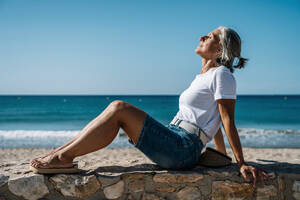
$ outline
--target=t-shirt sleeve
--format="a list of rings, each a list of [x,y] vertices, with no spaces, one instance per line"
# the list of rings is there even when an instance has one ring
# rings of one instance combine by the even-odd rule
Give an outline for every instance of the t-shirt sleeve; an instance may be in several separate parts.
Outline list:
[[[222,70],[217,70],[214,75],[213,77],[212,84],[211,86],[214,97],[215,100],[222,99],[236,99],[236,81],[234,77],[231,72]]]

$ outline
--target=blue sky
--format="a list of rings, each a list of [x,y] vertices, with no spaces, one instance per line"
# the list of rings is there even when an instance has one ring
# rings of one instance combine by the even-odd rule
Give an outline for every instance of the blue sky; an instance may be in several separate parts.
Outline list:
[[[243,43],[242,50],[242,56],[250,59],[248,64],[244,69],[235,71],[234,75],[237,81],[237,94],[300,94],[300,66],[299,62],[300,52],[299,48],[300,40],[300,0],[268,1],[168,1],[164,0],[150,1],[115,0],[109,1],[63,1],[0,0],[0,94],[179,94],[186,89],[194,78],[201,70],[201,58],[193,52],[199,42],[199,37],[210,32],[221,25],[233,28],[240,34]]]

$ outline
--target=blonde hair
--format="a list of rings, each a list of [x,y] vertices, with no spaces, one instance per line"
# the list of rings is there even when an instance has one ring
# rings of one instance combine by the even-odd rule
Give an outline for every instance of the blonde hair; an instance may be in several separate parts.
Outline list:
[[[218,64],[223,65],[230,69],[230,70],[233,74],[235,68],[244,68],[245,65],[248,60],[249,59],[243,58],[241,56],[241,40],[237,32],[230,28],[222,26],[218,27],[219,31],[220,29],[220,35],[219,35],[222,48],[221,53],[221,57],[218,58],[217,61]],[[235,57],[239,59],[238,64],[233,66],[234,61]]]

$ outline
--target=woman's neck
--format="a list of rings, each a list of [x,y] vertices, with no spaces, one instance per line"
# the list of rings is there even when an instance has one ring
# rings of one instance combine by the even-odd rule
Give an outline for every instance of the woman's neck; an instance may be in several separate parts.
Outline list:
[[[214,64],[216,63],[214,60],[202,58],[202,68],[200,73],[202,74],[206,72],[211,68],[221,66],[219,65]]]

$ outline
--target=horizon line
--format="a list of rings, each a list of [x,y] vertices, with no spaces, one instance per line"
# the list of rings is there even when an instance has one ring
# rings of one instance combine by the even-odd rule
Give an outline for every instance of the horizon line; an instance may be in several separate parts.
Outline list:
[[[181,94],[179,94],[0,94],[0,96],[177,96]],[[237,94],[237,96],[259,96],[257,95],[266,96],[274,96],[278,95],[282,96],[284,95],[293,96],[291,95],[296,96],[300,95],[300,94]]]

